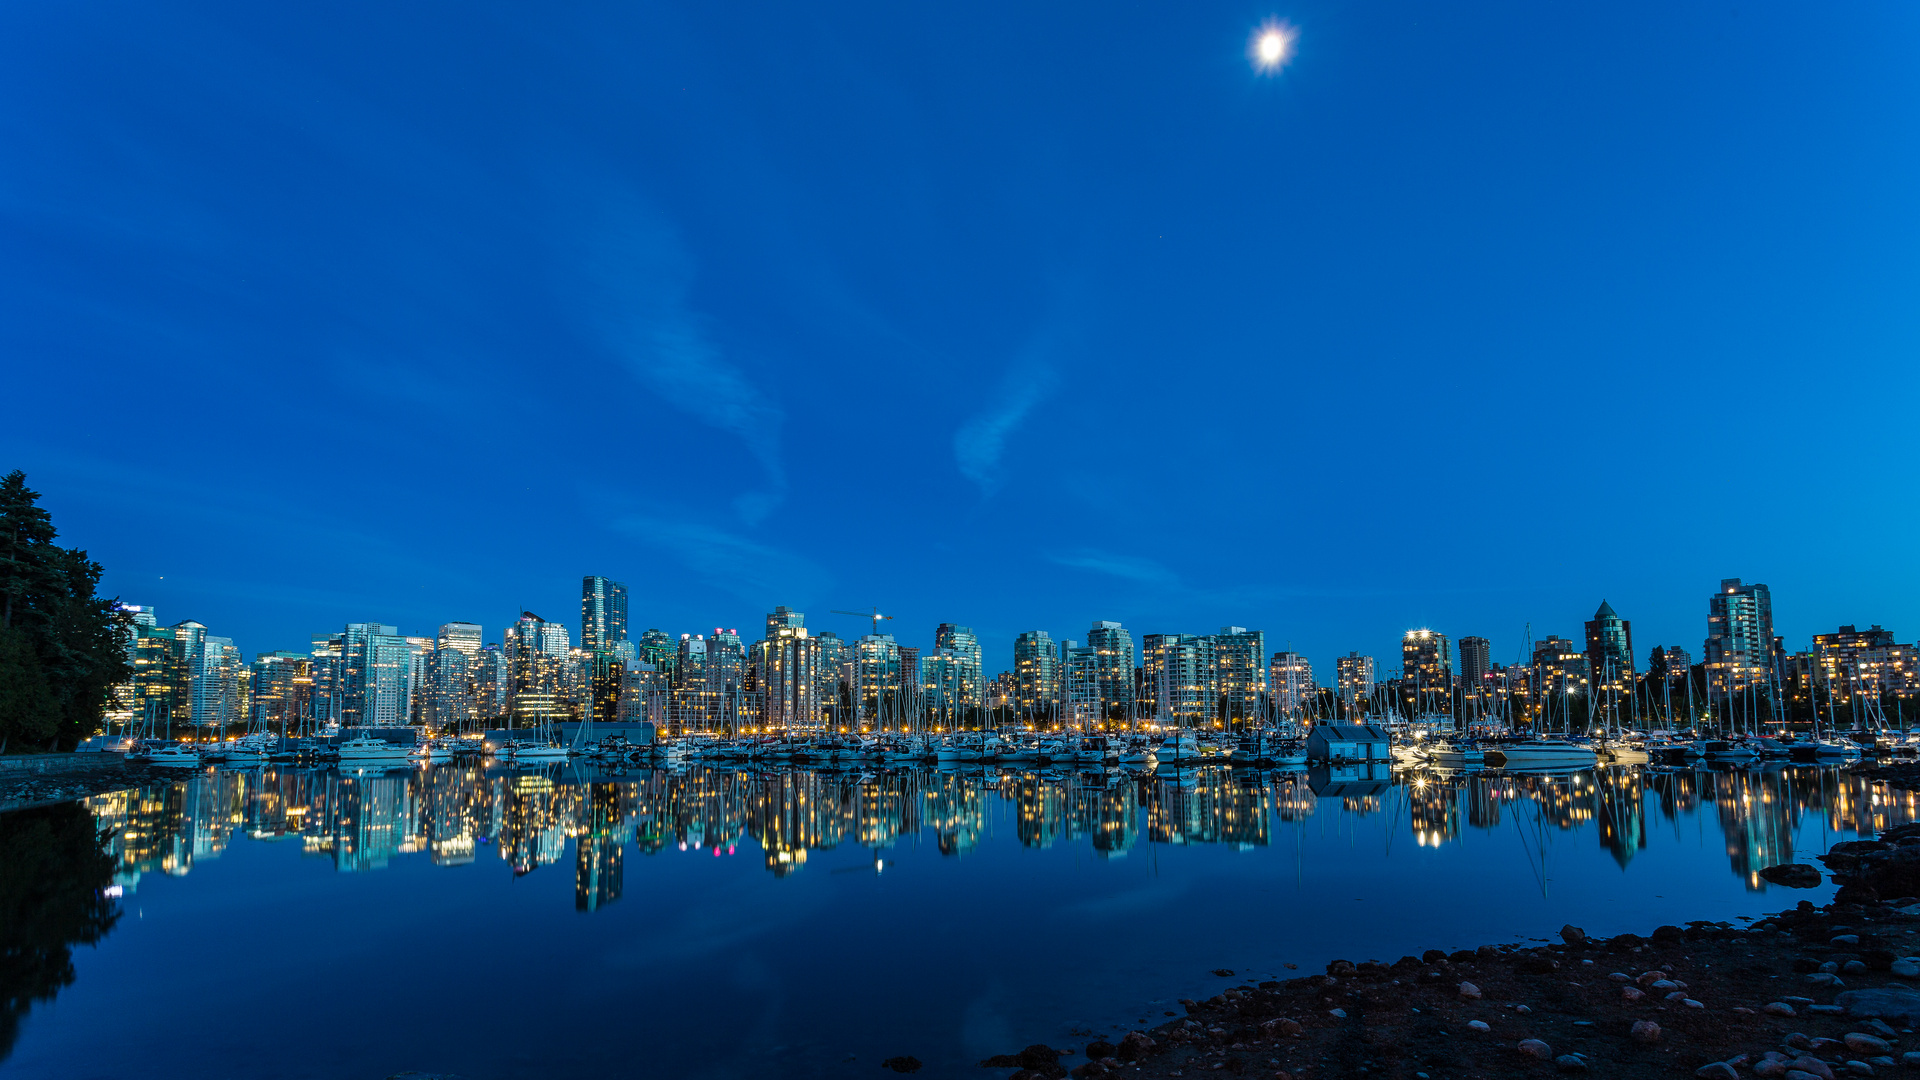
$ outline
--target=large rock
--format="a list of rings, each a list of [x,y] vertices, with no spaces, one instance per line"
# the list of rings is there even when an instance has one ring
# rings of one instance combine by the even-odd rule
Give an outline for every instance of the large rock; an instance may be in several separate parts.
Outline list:
[[[1843,991],[1834,1002],[1845,1009],[1848,1016],[1858,1019],[1877,1018],[1908,1026],[1920,1023],[1920,992],[1895,987]]]
[[[1576,947],[1584,945],[1587,939],[1587,935],[1583,929],[1567,924],[1560,930],[1560,936],[1565,944]]]
[[[1791,888],[1811,889],[1819,887],[1823,880],[1821,872],[1813,865],[1802,863],[1794,863],[1765,867],[1758,872],[1759,876],[1769,883]]]
[[[1135,1061],[1146,1057],[1157,1045],[1153,1039],[1141,1031],[1128,1032],[1121,1040],[1116,1055],[1120,1061]]]
[[[1520,1040],[1516,1048],[1522,1053],[1542,1061],[1551,1060],[1554,1056],[1550,1046],[1542,1040],[1534,1039]]]
[[[1643,1044],[1651,1044],[1659,1041],[1662,1032],[1659,1024],[1649,1020],[1640,1020],[1633,1024],[1630,1033],[1632,1038],[1636,1041]]]

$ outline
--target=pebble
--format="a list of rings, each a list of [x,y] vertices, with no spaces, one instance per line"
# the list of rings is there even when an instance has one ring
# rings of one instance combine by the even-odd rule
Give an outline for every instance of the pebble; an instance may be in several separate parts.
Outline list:
[[[1755,1065],[1754,1071],[1757,1076],[1771,1080],[1777,1080],[1785,1075],[1787,1071],[1786,1062],[1774,1060],[1766,1060]]]
[[[1675,1002],[1685,1000],[1687,996],[1684,991],[1675,990],[1665,996],[1664,1000],[1671,1002]]]
[[[1644,999],[1645,993],[1636,987],[1630,986],[1624,986],[1621,991],[1623,1000],[1630,1003],[1640,1001]]]
[[[1561,1072],[1573,1073],[1578,1072],[1586,1072],[1589,1067],[1583,1055],[1577,1054],[1565,1054],[1554,1059],[1557,1067]]]
[[[1863,961],[1857,960],[1849,960],[1841,968],[1842,973],[1849,974],[1864,974],[1869,970],[1867,965]]]
[[[1694,1075],[1703,1080],[1739,1080],[1739,1073],[1734,1067],[1725,1062],[1714,1062],[1697,1069]]]
[[[1834,945],[1858,945],[1860,941],[1859,935],[1850,933],[1836,935],[1831,938],[1829,944]]]
[[[1816,971],[1824,973],[1836,973],[1839,969],[1839,963],[1836,961],[1828,961],[1819,965]]]
[[[1859,1032],[1852,1032],[1843,1036],[1843,1040],[1848,1048],[1860,1053],[1884,1055],[1891,1048],[1887,1041],[1878,1037]]]
[[[1788,1069],[1784,1074],[1782,1080],[1823,1080],[1818,1074],[1809,1073],[1802,1070],[1792,1069]]]
[[[1901,1060],[1902,1064],[1910,1068],[1920,1068],[1920,1051],[1902,1053]]]
[[[1515,1012],[1523,1014],[1530,1014],[1532,1010],[1527,1005],[1521,1004],[1517,1004],[1513,1006]]]
[[[1814,1000],[1810,998],[1793,996],[1785,996],[1780,999],[1787,1003],[1798,1006],[1814,1004]]]
[[[1805,975],[1805,981],[1812,985],[1836,985],[1841,982],[1836,975],[1826,972],[1817,972]]]
[[[1491,1031],[1490,1025],[1483,1021],[1478,1020],[1468,1021],[1467,1027],[1471,1030],[1480,1033],[1486,1033]]]
[[[1677,983],[1669,979],[1660,979],[1649,984],[1648,988],[1657,992],[1663,992],[1672,991],[1678,989]]]
[[[1845,1068],[1851,1074],[1863,1076],[1874,1076],[1873,1067],[1863,1060],[1850,1060],[1845,1063]]]
[[[1878,1068],[1883,1067],[1890,1068],[1895,1067],[1898,1063],[1893,1057],[1885,1055],[1871,1057],[1867,1059],[1868,1063]]]
[[[1464,999],[1475,1000],[1482,998],[1482,991],[1475,985],[1470,982],[1461,982],[1458,987],[1459,996]]]
[[[1633,981],[1631,976],[1621,972],[1614,972],[1609,974],[1608,978],[1614,981],[1624,983]]]
[[[1796,1015],[1796,1011],[1791,1005],[1781,1001],[1765,1004],[1763,1011],[1770,1015],[1786,1017],[1792,1017]]]
[[[1522,1053],[1544,1061],[1553,1059],[1553,1054],[1549,1044],[1537,1039],[1527,1039],[1519,1042],[1516,1048]]]
[[[1863,1028],[1885,1039],[1892,1040],[1897,1037],[1896,1031],[1882,1020],[1875,1018],[1871,1018],[1862,1023]]]
[[[1789,1063],[1789,1070],[1797,1070],[1825,1080],[1834,1080],[1832,1069],[1826,1062],[1812,1056],[1804,1055]]]
[[[1843,1015],[1846,1011],[1845,1007],[1838,1005],[1828,1005],[1814,1004],[1806,1007],[1808,1012],[1816,1014],[1829,1015]],[[1836,980],[1833,985],[1843,985]]]
[[[1345,1019],[1348,1014],[1344,1009],[1336,1008],[1329,1011],[1329,1015],[1338,1019]]]
[[[1704,1009],[1704,1004],[1698,1000],[1687,998],[1680,1003],[1684,1007],[1692,1009]]]
[[[1657,1023],[1647,1020],[1641,1020],[1634,1023],[1630,1032],[1631,1036],[1634,1040],[1643,1044],[1649,1044],[1659,1041],[1661,1034],[1661,1028]]]

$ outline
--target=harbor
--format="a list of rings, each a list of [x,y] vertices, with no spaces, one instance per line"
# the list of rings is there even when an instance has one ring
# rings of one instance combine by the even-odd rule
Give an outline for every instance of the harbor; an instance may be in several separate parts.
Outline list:
[[[323,1039],[278,1076],[387,1075],[409,1069],[474,1078],[571,1075],[630,1065],[632,1050],[617,1041],[557,1038],[568,1029],[645,1030],[646,1059],[671,1074],[859,1076],[908,1054],[924,1076],[979,1076],[978,1062],[1029,1044],[1074,1045],[1123,1034],[1219,993],[1217,969],[1277,981],[1325,970],[1327,964],[1549,939],[1569,923],[1600,937],[1688,917],[1733,923],[1833,889],[1773,886],[1763,872],[1920,818],[1915,798],[1839,765],[1784,760],[1548,769],[1445,769],[1408,761],[1331,761],[1294,768],[1236,767],[1211,755],[1177,766],[853,763],[844,768],[689,760],[661,766],[579,756],[534,766],[475,752],[445,763],[154,766],[151,781],[23,815],[80,807],[106,837],[119,923],[75,959],[76,980],[25,1020],[8,1066],[14,1076],[72,1075],[72,1070],[192,1076],[188,1055],[155,1059],[148,1049],[176,1020],[138,1008],[144,995],[214,998],[236,970],[266,997],[223,1020],[215,1037],[235,1061],[279,1045],[268,1018],[292,994],[316,1028],[355,1024],[369,994],[391,1009],[416,984],[471,989],[441,1007],[511,1017],[484,1037],[438,1021],[384,1024],[347,1040]],[[90,1017],[125,1017],[104,1034]]]

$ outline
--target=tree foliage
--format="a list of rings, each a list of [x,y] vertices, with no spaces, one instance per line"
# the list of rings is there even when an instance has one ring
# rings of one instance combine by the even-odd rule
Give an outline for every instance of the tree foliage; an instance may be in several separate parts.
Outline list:
[[[95,595],[103,570],[84,550],[59,547],[51,516],[38,504],[39,494],[27,487],[24,474],[16,469],[0,480],[0,746],[70,749],[95,728],[113,686],[129,677],[124,642],[127,620],[116,599]]]

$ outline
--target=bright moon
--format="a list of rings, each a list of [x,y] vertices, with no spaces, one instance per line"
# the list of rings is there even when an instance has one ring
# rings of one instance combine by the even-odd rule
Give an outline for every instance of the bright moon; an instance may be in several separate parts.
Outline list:
[[[1295,33],[1291,28],[1279,23],[1269,22],[1258,29],[1253,36],[1250,52],[1255,65],[1260,70],[1270,72],[1277,71],[1291,58]]]

